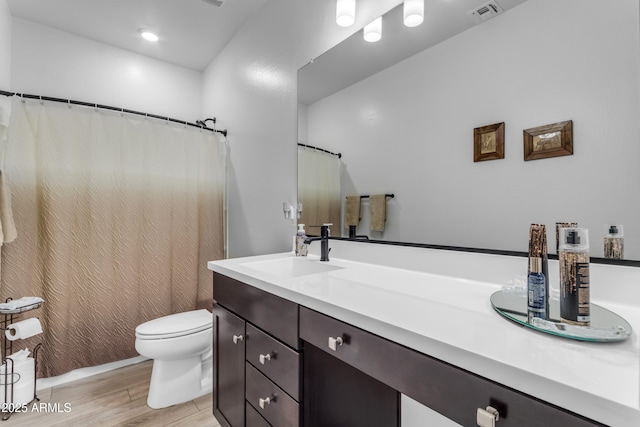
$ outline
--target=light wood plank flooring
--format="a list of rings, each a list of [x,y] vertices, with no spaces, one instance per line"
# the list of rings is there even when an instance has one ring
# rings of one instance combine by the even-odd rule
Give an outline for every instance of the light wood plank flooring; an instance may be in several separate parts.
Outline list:
[[[15,426],[28,427],[117,426],[135,426],[170,427],[182,426],[195,427],[221,427],[212,414],[212,396],[209,394],[195,400],[163,409],[155,410],[148,407],[146,401],[153,360],[139,363],[58,386],[38,391],[40,403],[48,404],[48,411],[33,411],[33,403],[28,405],[26,413],[14,413],[7,421],[0,421],[0,427],[10,427]]]

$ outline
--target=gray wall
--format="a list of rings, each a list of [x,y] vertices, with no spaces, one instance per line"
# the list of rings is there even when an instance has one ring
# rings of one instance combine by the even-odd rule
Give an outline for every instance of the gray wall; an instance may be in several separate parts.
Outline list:
[[[0,90],[9,90],[11,79],[11,17],[6,0],[0,0]],[[8,100],[4,97],[0,97],[0,124],[6,124],[7,120],[7,116]]]
[[[530,0],[513,9],[321,101],[308,107],[308,143],[342,152],[346,171],[343,190],[345,194],[395,193],[396,199],[390,200],[387,225],[383,234],[369,232],[366,208],[359,232],[390,240],[526,251],[529,223],[544,223],[549,227],[550,252],[555,252],[554,222],[575,221],[590,231],[592,255],[603,256],[604,223],[625,224],[625,257],[640,260],[640,198],[637,193],[640,171],[637,165],[640,154],[640,57],[638,0],[562,0]],[[565,120],[574,120],[574,155],[524,162],[523,130]],[[473,128],[505,121],[505,159],[473,163]]]
[[[235,257],[291,250],[293,238],[296,228],[293,222],[284,219],[281,206],[284,201],[295,202],[297,192],[296,145],[297,123],[297,69],[364,26],[369,21],[400,3],[399,1],[360,2],[355,25],[347,30],[335,24],[335,2],[311,0],[272,0],[244,26],[204,73],[203,113],[207,116],[216,115],[219,119],[220,128],[229,128],[230,160],[229,201],[229,257]]]

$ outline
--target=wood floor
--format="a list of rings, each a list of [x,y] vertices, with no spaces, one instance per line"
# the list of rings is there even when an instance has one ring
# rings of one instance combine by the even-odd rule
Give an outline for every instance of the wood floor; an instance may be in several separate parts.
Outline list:
[[[40,401],[27,405],[27,412],[14,413],[7,421],[0,421],[0,427],[46,427],[97,426],[101,427],[116,426],[141,426],[164,427],[186,426],[191,427],[220,427],[212,414],[212,398],[210,394],[189,402],[158,410],[151,409],[146,404],[147,395],[151,373],[152,360],[139,363],[37,392]]]

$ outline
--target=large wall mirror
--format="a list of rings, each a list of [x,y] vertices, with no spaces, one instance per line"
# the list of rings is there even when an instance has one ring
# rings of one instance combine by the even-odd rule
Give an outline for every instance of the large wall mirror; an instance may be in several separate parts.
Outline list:
[[[546,224],[551,254],[555,252],[555,222],[572,222],[589,229],[592,256],[602,257],[606,224],[624,224],[625,259],[640,260],[640,166],[640,7],[637,0],[495,0],[505,12],[477,25],[466,13],[484,4],[486,0],[426,0],[424,23],[411,29],[402,25],[402,4],[383,15],[382,41],[368,44],[358,32],[299,70],[299,142],[340,154],[340,218],[344,218],[346,195],[395,194],[387,200],[385,228],[382,232],[370,230],[367,201],[363,199],[357,233],[374,239],[526,252],[530,223]],[[567,121],[572,122],[573,154],[525,160],[524,130]],[[474,129],[504,122],[504,158],[474,161]],[[331,234],[347,234],[343,226],[338,225]]]

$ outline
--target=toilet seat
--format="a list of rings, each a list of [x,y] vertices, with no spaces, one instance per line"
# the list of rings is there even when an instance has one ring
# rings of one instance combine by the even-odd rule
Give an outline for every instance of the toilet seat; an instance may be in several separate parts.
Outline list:
[[[137,339],[147,340],[164,339],[188,335],[206,330],[212,328],[212,313],[202,308],[201,310],[190,311],[166,316],[146,322],[136,327],[135,334]]]

